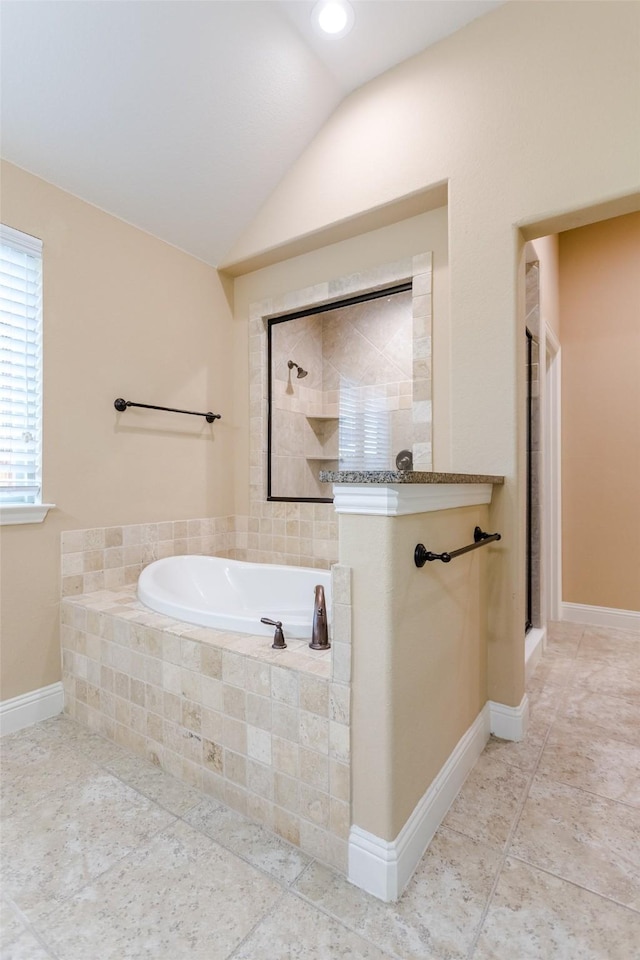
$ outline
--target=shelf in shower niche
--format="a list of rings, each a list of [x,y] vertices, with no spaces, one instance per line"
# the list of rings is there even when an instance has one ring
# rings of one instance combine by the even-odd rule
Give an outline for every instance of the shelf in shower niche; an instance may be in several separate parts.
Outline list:
[[[305,455],[305,459],[311,461],[325,462],[330,463],[328,462],[338,463],[338,457],[334,455],[335,456],[309,455]]]
[[[305,415],[308,420],[329,421],[339,422],[339,416],[336,414],[326,412],[328,413],[306,413]]]

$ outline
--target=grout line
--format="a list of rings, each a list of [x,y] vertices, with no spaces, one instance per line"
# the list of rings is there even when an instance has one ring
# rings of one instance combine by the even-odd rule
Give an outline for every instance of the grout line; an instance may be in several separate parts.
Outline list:
[[[585,788],[574,784],[568,783],[555,777],[549,776],[544,774],[540,774],[543,781],[557,784],[572,790],[576,791],[594,799],[608,803],[615,804],[638,813],[639,809],[638,805],[619,799],[615,799],[596,793]]]
[[[276,876],[265,867],[252,861],[244,854],[232,848],[224,839],[213,836],[205,830],[184,819],[188,812],[178,818],[187,826],[206,837],[213,842],[217,843],[220,847],[263,875],[267,879],[279,884],[285,891],[291,888],[311,864],[305,864],[299,873],[291,880],[286,880]],[[231,812],[244,820],[249,824],[260,828],[265,834],[281,843],[303,857],[309,857],[302,849],[289,843],[277,834],[258,822],[252,820],[233,808],[228,806],[222,802],[214,800],[205,796],[204,799],[209,799],[218,804],[223,810]]]
[[[617,899],[595,890],[565,876],[555,873],[516,854],[512,854],[511,858],[521,863],[534,870],[538,871],[584,891],[606,902],[614,903],[634,914],[640,915],[640,907],[636,908]]]
[[[516,814],[507,838],[497,873],[480,921],[467,955],[467,960],[471,960],[479,939],[507,859],[512,858],[559,879],[600,897],[604,900],[609,900],[635,913],[634,908],[582,886],[557,874],[537,866],[510,852],[513,839],[519,826],[526,803],[529,798],[533,781],[538,774],[543,754],[556,722],[564,717],[560,712],[567,690],[571,689],[570,674],[567,670],[564,680],[557,685],[555,703],[552,712],[552,720],[545,735],[535,764],[531,771],[525,793]],[[574,786],[542,775],[545,780],[559,783],[598,799],[607,800],[609,799]],[[608,800],[613,803],[619,803],[630,809],[638,809],[622,801]],[[579,649],[584,635],[584,630],[579,640],[574,660],[578,658]],[[598,691],[588,691],[593,694]]]
[[[21,939],[25,932],[29,932],[43,948],[51,960],[58,960],[58,956],[20,908],[13,899],[3,894],[4,901],[18,917],[23,925],[23,929],[14,940],[6,944],[6,948],[13,946]]]
[[[131,788],[173,818],[172,821],[148,833],[130,850],[117,859],[104,870],[98,873],[68,895],[59,900],[53,900],[37,920],[49,920],[59,907],[69,902],[85,889],[101,879],[114,868],[166,830],[172,828],[180,818],[173,813],[135,789]],[[102,770],[126,786],[131,786],[115,775],[101,763],[84,754],[79,746],[84,741],[80,738],[73,740],[65,736],[52,735],[51,742],[63,747],[67,747],[95,766],[97,770]],[[65,718],[83,730],[84,727],[72,718]],[[78,781],[70,786],[79,786]],[[62,788],[64,790],[68,789],[68,785]],[[90,731],[95,736],[100,736]],[[102,737],[107,742],[112,742]],[[135,753],[130,755],[136,757]]]
[[[127,786],[173,816],[182,819],[182,815],[167,807],[158,799],[119,775],[109,764],[116,764],[120,759],[135,758],[138,762],[151,764],[151,761],[126,747],[117,744],[109,738],[90,728],[88,731],[93,737],[117,747],[123,754],[115,759],[98,760],[91,756],[86,746],[87,740],[82,737],[68,743],[73,742],[77,751],[86,759],[98,767],[103,769],[107,774],[120,780]],[[272,830],[263,824],[253,820],[222,801],[213,801],[220,802],[227,810],[232,810],[240,816],[245,816],[248,822],[255,823],[271,835],[284,843],[289,843]],[[188,813],[204,799],[215,800],[210,796],[203,789],[186,784],[199,794],[199,798],[184,814]],[[66,721],[87,732],[87,727],[72,717],[66,716]],[[164,770],[161,766],[152,765],[165,775],[180,783],[184,782]],[[236,856],[241,856],[234,850],[215,838],[208,837],[217,842]],[[307,858],[310,854],[299,847],[287,844]],[[245,862],[256,869],[262,869],[247,859]],[[263,872],[273,880],[273,875],[267,871]],[[61,736],[56,738],[60,743],[65,739]]]
[[[49,920],[56,910],[63,905],[69,902],[84,890],[102,879],[115,868],[121,865],[125,861],[161,834],[166,831],[174,827],[178,819],[174,814],[174,819],[172,823],[168,823],[161,827],[144,836],[138,844],[111,864],[104,870],[92,877],[84,884],[59,901],[55,903],[51,910],[46,912],[42,915],[42,919]]]
[[[512,841],[520,822],[524,808],[529,797],[530,791],[540,763],[543,753],[557,717],[560,701],[559,696],[553,711],[553,718],[544,737],[540,751],[530,773],[522,798],[516,808],[512,824],[505,841],[496,875],[483,909],[481,917],[467,953],[467,960],[471,960],[474,953],[496,892],[506,862],[510,854],[510,849]],[[559,693],[565,687],[559,686]]]
[[[280,905],[280,899],[278,898],[265,913],[251,928],[247,933],[225,958],[225,960],[233,960],[233,958],[238,956],[238,952],[244,944],[248,941],[264,922],[273,916]]]
[[[314,901],[309,897],[298,890],[292,889],[291,893],[299,899],[312,907],[330,919],[340,924],[340,925],[356,935],[382,953],[391,960],[407,960],[407,958],[395,953],[394,951],[381,947],[379,942],[372,940],[361,930],[359,930],[346,919],[335,914],[325,907]],[[386,903],[375,898],[363,891],[359,891],[366,897],[370,897],[376,903],[381,904],[382,908],[388,907],[390,911],[394,906],[394,902]]]
[[[290,881],[282,880],[274,875],[265,868],[251,861],[245,856],[232,848],[221,839],[196,826],[184,818],[205,800],[225,810],[230,811],[250,824],[258,827],[267,834],[290,849],[305,857],[309,856],[300,848],[293,845],[265,826],[255,821],[219,800],[212,797],[195,787],[188,785],[189,789],[195,790],[199,795],[198,799],[186,810],[179,814],[165,806],[142,790],[121,777],[107,766],[108,761],[99,762],[93,761],[110,775],[135,791],[175,818],[174,822],[181,821],[194,830],[216,843],[222,848],[271,880],[279,883],[286,888],[292,886],[307,868],[311,864],[305,864],[303,870]],[[177,783],[184,783],[177,778],[126,748],[121,748],[131,758],[151,765],[165,776],[169,777]],[[94,734],[107,742],[111,744],[110,740],[99,734]],[[174,825],[169,823],[166,829]]]

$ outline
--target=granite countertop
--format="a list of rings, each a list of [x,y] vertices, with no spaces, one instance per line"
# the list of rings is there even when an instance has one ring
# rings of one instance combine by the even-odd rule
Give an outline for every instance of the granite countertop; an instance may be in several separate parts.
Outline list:
[[[319,478],[322,482],[349,484],[457,484],[463,483],[474,484],[485,483],[504,484],[504,476],[493,475],[448,473],[412,471],[347,471],[320,471]]]

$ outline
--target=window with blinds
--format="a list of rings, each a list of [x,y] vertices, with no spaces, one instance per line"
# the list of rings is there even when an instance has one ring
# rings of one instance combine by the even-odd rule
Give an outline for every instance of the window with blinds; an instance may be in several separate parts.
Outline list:
[[[0,505],[41,503],[42,374],[42,241],[0,224]]]

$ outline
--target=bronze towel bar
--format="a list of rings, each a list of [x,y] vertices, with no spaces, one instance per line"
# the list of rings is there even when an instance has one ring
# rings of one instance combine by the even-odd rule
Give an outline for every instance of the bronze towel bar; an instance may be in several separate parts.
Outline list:
[[[208,423],[212,423],[217,419],[221,419],[221,415],[210,412],[204,413],[161,406],[138,403],[127,401],[121,398],[117,398],[114,402],[114,408],[120,412],[124,412],[127,407],[139,407],[151,409],[205,417]]]
[[[421,542],[415,548],[414,555],[414,559],[416,566],[421,568],[428,562],[438,560],[448,564],[453,558],[474,550],[491,542],[500,540],[502,535],[498,533],[490,534],[482,531],[480,527],[476,526],[474,530],[474,543],[450,552],[445,552],[438,554],[428,551]]]

